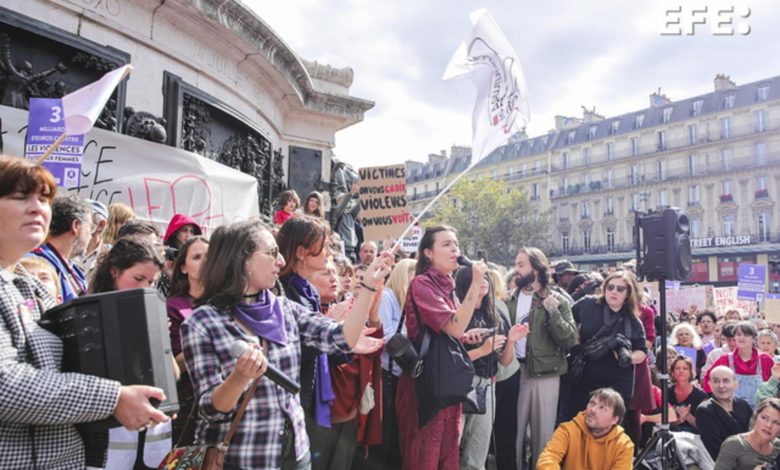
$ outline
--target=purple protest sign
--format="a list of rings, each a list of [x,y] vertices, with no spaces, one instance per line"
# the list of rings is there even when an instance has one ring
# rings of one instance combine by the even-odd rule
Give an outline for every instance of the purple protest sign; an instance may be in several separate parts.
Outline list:
[[[28,128],[25,149],[25,157],[37,161],[65,130],[63,115],[62,99],[49,98],[30,98],[29,103]],[[73,135],[67,137],[42,164],[53,174],[59,186],[66,188],[76,187],[80,184],[82,157],[83,157],[84,135]]]
[[[758,301],[765,291],[766,275],[766,266],[757,264],[741,263],[738,267],[738,287],[737,298],[740,299]]]

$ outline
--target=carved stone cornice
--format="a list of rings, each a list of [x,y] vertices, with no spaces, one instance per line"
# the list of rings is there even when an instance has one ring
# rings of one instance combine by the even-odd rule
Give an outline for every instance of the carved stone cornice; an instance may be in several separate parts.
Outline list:
[[[194,8],[211,21],[228,29],[253,49],[252,55],[260,55],[281,73],[295,90],[304,106],[312,110],[326,114],[361,120],[364,113],[376,104],[372,101],[341,94],[332,94],[316,88],[311,76],[342,85],[352,80],[347,80],[351,74],[348,70],[324,67],[316,70],[311,74],[304,62],[257,14],[237,0],[190,0],[184,5],[171,8]]]
[[[768,210],[770,211],[774,210],[775,202],[768,198],[763,198],[759,199],[756,199],[752,202],[749,205],[754,214]]]
[[[738,205],[732,201],[733,202],[729,202],[721,203],[716,207],[716,211],[719,216],[728,215],[736,215],[738,211]]]

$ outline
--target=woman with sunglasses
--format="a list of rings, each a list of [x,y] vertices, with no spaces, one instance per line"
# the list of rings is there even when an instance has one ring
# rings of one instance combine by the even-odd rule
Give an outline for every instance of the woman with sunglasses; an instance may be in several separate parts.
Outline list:
[[[715,470],[750,470],[766,468],[765,465],[775,463],[780,456],[780,400],[776,398],[771,398],[762,402],[755,411],[751,423],[751,428],[749,432],[731,436],[723,442],[715,466]],[[773,466],[768,468],[777,468]]]
[[[639,319],[641,293],[633,273],[624,270],[611,273],[604,282],[601,296],[585,296],[572,306],[574,319],[578,326],[581,344],[586,344],[592,337],[602,339],[603,347],[594,355],[587,358],[581,383],[572,386],[568,415],[572,417],[584,409],[588,402],[590,392],[603,387],[609,387],[620,393],[625,403],[630,401],[634,385],[634,365],[643,362],[648,354],[644,329]]]
[[[202,269],[203,294],[198,301],[200,305],[182,325],[181,334],[185,359],[198,400],[198,443],[215,444],[221,442],[230,427],[235,412],[247,387],[266,372],[266,364],[271,364],[294,381],[306,386],[301,381],[301,347],[305,345],[326,353],[347,352],[355,347],[367,320],[372,290],[378,288],[389,270],[387,257],[379,257],[369,269],[370,275],[366,283],[370,288],[356,298],[353,312],[340,323],[287,298],[277,297],[271,292],[285,263],[269,229],[258,221],[242,221],[218,228],[211,237],[208,254]],[[259,381],[225,456],[225,468],[304,470],[311,467],[309,439],[305,427],[300,395],[288,392],[264,377]],[[251,344],[236,360],[231,352],[237,340]]]

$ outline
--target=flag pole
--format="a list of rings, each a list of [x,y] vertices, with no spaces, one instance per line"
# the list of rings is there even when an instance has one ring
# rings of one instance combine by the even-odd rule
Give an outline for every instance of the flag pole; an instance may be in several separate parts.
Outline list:
[[[37,160],[37,164],[40,165],[46,160],[67,137],[67,133],[63,132],[47,149],[43,155]]]
[[[395,252],[400,245],[403,239],[409,232],[414,225],[418,223],[423,215],[463,176],[472,168],[469,167],[458,175],[437,195],[429,202],[415,218],[406,228],[402,234],[398,237],[390,252]]]

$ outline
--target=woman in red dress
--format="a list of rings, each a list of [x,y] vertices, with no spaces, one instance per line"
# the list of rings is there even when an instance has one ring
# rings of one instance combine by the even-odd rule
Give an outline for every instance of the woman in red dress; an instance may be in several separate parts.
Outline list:
[[[458,339],[462,337],[474,311],[482,281],[487,269],[484,263],[478,262],[473,265],[472,282],[461,305],[454,295],[455,284],[451,274],[458,268],[457,258],[460,254],[455,230],[447,226],[437,226],[426,230],[419,245],[415,276],[408,291],[405,312],[408,337],[418,348],[422,336],[415,312],[416,306],[421,322],[435,333],[443,332]],[[420,428],[419,422],[419,405],[414,381],[408,372],[404,372],[399,381],[396,400],[396,410],[398,418],[400,447],[402,456],[402,469],[407,470],[457,470],[459,466],[459,427],[463,407],[459,404],[450,406],[437,412],[435,416]]]

